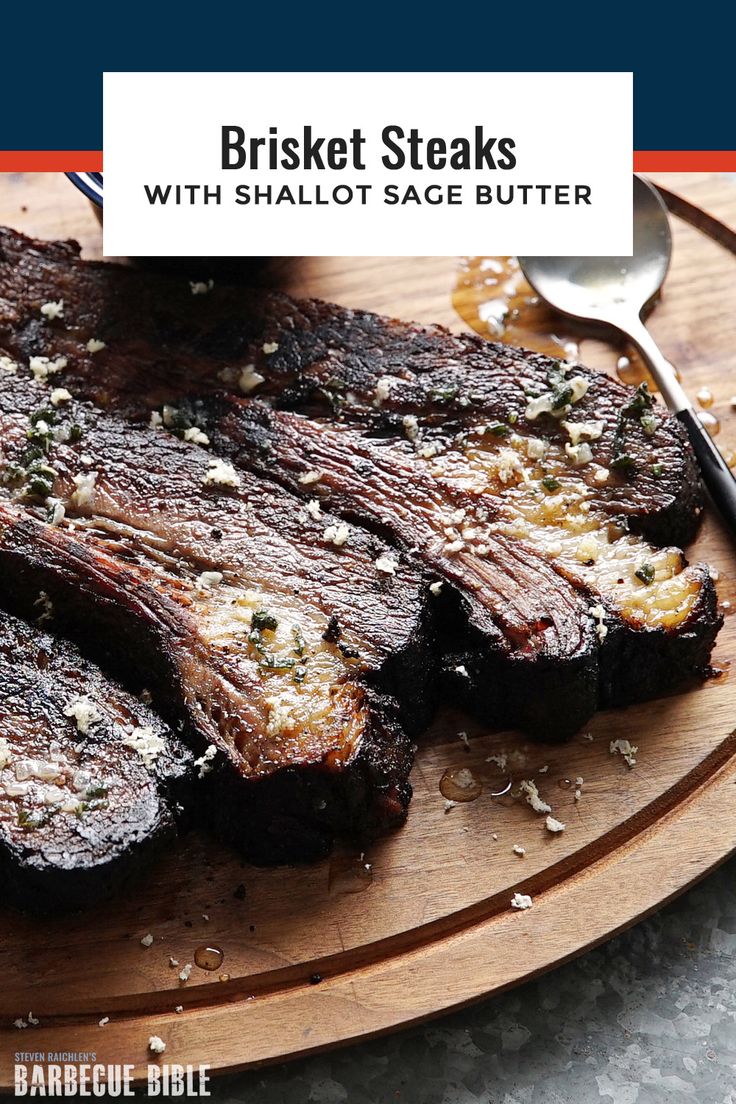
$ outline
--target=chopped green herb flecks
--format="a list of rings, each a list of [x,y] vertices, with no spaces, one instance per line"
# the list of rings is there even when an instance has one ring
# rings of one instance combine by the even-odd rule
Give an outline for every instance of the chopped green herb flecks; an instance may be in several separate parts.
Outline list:
[[[622,409],[622,413],[630,418],[641,419],[644,413],[652,409],[654,402],[654,398],[649,390],[647,382],[645,381],[638,386],[632,399]]]
[[[259,609],[252,614],[250,631],[247,638],[258,656],[258,665],[261,670],[269,672],[293,672],[295,682],[302,682],[308,670],[300,660],[305,657],[306,644],[299,625],[292,628],[293,650],[299,660],[291,656],[275,654],[262,637],[265,631],[274,632],[278,627],[278,619],[266,609]]]
[[[278,621],[274,616],[264,609],[260,609],[253,612],[251,619],[251,629],[248,635],[248,641],[261,656],[266,655],[266,647],[262,635],[264,631],[275,631],[278,625]]]
[[[57,471],[46,462],[58,432],[52,428],[58,417],[57,411],[49,407],[40,407],[29,415],[29,425],[26,431],[27,444],[17,461],[8,463],[5,467],[0,478],[3,484],[18,487],[26,497],[48,498],[52,492]]]
[[[103,784],[92,784],[86,789],[85,798],[89,801],[95,801],[106,797],[108,792],[107,786]]]
[[[10,486],[23,484],[24,494],[35,495],[45,498],[51,494],[56,473],[54,469],[47,465],[42,455],[29,460],[26,464],[9,463],[2,474],[2,482]]]
[[[496,422],[488,425],[486,430],[497,437],[507,437],[510,433],[510,427],[500,422]]]
[[[625,473],[631,471],[635,465],[633,456],[626,450],[625,443],[627,422],[632,420],[639,421],[645,433],[650,436],[655,432],[657,423],[652,410],[654,403],[654,396],[650,393],[647,383],[643,382],[637,388],[632,398],[620,409],[614,436],[614,456],[609,466],[616,471]]]
[[[541,484],[544,489],[550,492],[553,492],[560,489],[561,485],[560,481],[555,476],[548,475],[541,478]]]
[[[20,809],[17,816],[17,823],[19,827],[25,831],[31,831],[42,827],[47,824],[57,810],[51,806],[44,809],[31,812],[25,809]]]
[[[293,627],[292,632],[294,640],[294,651],[298,657],[303,657],[306,650],[306,644],[300,627],[298,625]]]
[[[42,407],[34,411],[29,416],[29,421],[32,427],[36,427],[41,422],[47,425],[52,425],[56,422],[57,412],[53,407]]]
[[[553,410],[559,410],[568,405],[571,401],[573,397],[573,389],[569,384],[561,382],[552,389],[551,400]]]
[[[43,498],[47,498],[51,493],[53,489],[55,474],[55,470],[44,464],[35,461],[27,470],[27,477],[26,490],[29,494]]]
[[[634,458],[628,453],[624,452],[620,452],[612,459],[609,466],[616,471],[627,472],[633,469],[634,465]]]
[[[659,463],[656,463],[651,466],[652,473],[655,478],[659,478],[665,473],[665,468],[663,464]]]
[[[276,631],[278,625],[278,621],[274,616],[264,609],[260,609],[255,611],[252,616],[251,623],[251,628],[260,632],[264,630]]]
[[[52,407],[43,406],[34,411],[29,414],[29,421],[33,427],[40,421],[44,421],[48,424],[53,424],[57,416],[57,411]]]
[[[430,391],[430,399],[434,402],[443,403],[450,402],[456,398],[458,393],[459,388],[456,386],[449,386],[444,388],[437,388]]]
[[[36,454],[40,452],[44,455],[48,455],[51,445],[52,439],[52,433],[50,428],[43,421],[32,427],[27,431],[27,439],[31,443],[32,449]]]
[[[655,576],[655,569],[651,563],[643,563],[635,572],[635,576],[643,583],[646,585],[650,585],[653,581]]]
[[[260,667],[265,670],[276,671],[281,671],[292,670],[297,666],[297,661],[290,657],[277,656],[272,653],[263,652],[258,662]]]
[[[105,808],[108,804],[107,799],[96,799],[94,800],[86,801],[81,801],[77,806],[74,812],[77,819],[82,820],[87,812]]]

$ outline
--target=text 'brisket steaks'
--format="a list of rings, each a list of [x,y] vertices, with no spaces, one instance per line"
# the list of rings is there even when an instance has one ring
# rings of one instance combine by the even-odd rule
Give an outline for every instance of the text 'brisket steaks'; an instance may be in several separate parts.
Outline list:
[[[136,427],[70,399],[7,363],[0,367],[0,430],[3,440],[5,505],[0,504],[0,589],[4,601],[27,615],[40,589],[49,595],[58,624],[97,651],[106,641],[109,660],[151,688],[155,703],[169,720],[181,722],[204,774],[216,771],[218,797],[211,805],[216,828],[257,861],[314,857],[325,852],[335,834],[365,838],[403,821],[410,794],[407,780],[413,750],[399,720],[422,725],[431,665],[427,654],[426,586],[420,574],[376,537],[328,515],[314,517],[294,496],[246,471],[239,473],[198,446],[157,430]],[[390,553],[395,569],[388,575],[379,565]]]
[[[0,237],[0,342],[14,359],[104,405],[131,413],[155,406],[154,421],[188,439],[209,439],[213,451],[303,496],[311,515],[327,508],[380,534],[425,564],[434,582],[435,605],[444,619],[444,669],[456,695],[490,721],[517,724],[551,736],[573,731],[597,708],[663,692],[704,671],[719,624],[713,582],[705,565],[687,566],[677,545],[693,538],[702,508],[702,494],[691,452],[680,427],[650,397],[583,368],[432,327],[426,328],[314,301],[295,301],[273,293],[218,286],[194,296],[189,284],[110,265],[82,263],[69,245],[33,243],[6,230]],[[237,393],[242,401],[186,402],[193,392],[221,388]],[[49,300],[63,303],[63,314],[49,320],[40,309]]]
[[[174,835],[173,808],[190,787],[193,757],[150,710],[100,673],[74,647],[5,614],[0,614],[0,894],[3,902],[40,911],[81,908],[120,889],[148,856]],[[41,621],[49,617],[49,598],[42,594],[36,611]]]

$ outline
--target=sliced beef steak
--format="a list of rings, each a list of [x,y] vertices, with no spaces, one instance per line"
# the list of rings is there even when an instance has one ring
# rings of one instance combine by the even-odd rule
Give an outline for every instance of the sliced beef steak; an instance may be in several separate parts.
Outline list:
[[[0,597],[26,611],[41,589],[49,595],[61,625],[97,652],[102,645],[126,675],[146,682],[167,719],[180,722],[205,771],[215,767],[222,798],[212,803],[217,828],[256,861],[314,857],[328,849],[333,835],[368,837],[403,821],[408,803],[412,748],[398,719],[401,711],[409,727],[425,722],[431,669],[426,624],[426,583],[412,565],[400,562],[389,576],[376,565],[390,550],[378,538],[327,515],[314,517],[292,494],[247,472],[239,473],[198,446],[158,430],[130,426],[91,407],[51,395],[46,384],[0,368],[0,430],[3,440],[5,505],[0,512]]]
[[[237,465],[272,475],[299,491],[305,470],[320,472],[309,492],[345,517],[371,525],[420,557],[433,574],[441,602],[445,580],[460,597],[472,633],[447,656],[447,674],[468,706],[507,721],[520,718],[536,731],[551,733],[580,726],[597,706],[619,705],[675,688],[691,675],[704,672],[718,625],[713,584],[705,565],[687,566],[678,548],[656,548],[599,509],[564,452],[549,441],[483,433],[466,437],[464,459],[450,452],[424,459],[409,440],[357,432],[353,426],[308,418],[254,401],[227,397],[184,403],[179,414],[206,428],[215,449]],[[538,440],[540,456],[529,445]]]
[[[174,806],[185,797],[193,778],[193,757],[149,709],[104,676],[71,645],[53,638],[46,632],[3,613],[0,617],[0,892],[3,902],[45,913],[80,908],[119,891],[150,856],[175,835]],[[48,597],[42,594],[35,611],[42,622],[51,613]]]

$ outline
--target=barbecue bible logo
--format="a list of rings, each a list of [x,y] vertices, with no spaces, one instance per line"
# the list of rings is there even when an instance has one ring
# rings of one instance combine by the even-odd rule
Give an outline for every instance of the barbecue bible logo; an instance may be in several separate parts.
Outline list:
[[[630,74],[466,74],[438,73],[164,74],[105,74],[104,126],[105,188],[104,249],[110,255],[364,255],[481,254],[628,255],[631,251],[632,96]]]
[[[177,1098],[210,1097],[209,1065],[182,1065],[174,1063],[150,1063],[141,1070],[132,1064],[109,1064],[98,1061],[96,1052],[16,1052],[14,1070],[14,1096],[19,1097],[132,1097],[139,1096]]]

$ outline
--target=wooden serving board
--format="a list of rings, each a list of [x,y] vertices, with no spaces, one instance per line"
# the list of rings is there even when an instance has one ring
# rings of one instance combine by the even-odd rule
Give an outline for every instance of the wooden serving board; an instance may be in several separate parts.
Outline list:
[[[129,896],[81,917],[39,921],[0,910],[0,1088],[12,1086],[14,1052],[94,1052],[99,1063],[135,1063],[137,1075],[145,1075],[148,1036],[159,1035],[168,1045],[162,1061],[210,1064],[214,1070],[233,1070],[335,1045],[429,1017],[522,981],[583,951],[658,907],[711,869],[736,847],[736,687],[729,667],[736,651],[736,562],[732,542],[710,516],[691,555],[716,565],[726,617],[714,660],[724,674],[689,692],[594,718],[589,731],[563,746],[533,745],[512,732],[490,733],[460,715],[444,714],[422,741],[412,777],[415,793],[406,829],[372,846],[363,860],[348,854],[306,869],[254,870],[212,842],[193,836],[170,850]],[[664,297],[651,318],[652,330],[692,394],[705,384],[714,392],[723,448],[736,448],[736,418],[729,401],[736,388],[736,256],[680,218],[674,218],[675,259]],[[457,267],[454,258],[360,259],[297,259],[278,270],[284,288],[411,318],[463,327],[450,303]],[[40,236],[76,236],[89,256],[100,255],[100,231],[88,207],[62,176],[0,177],[0,220]],[[553,837],[526,803],[490,796],[500,775],[485,757],[504,752],[516,777],[533,776],[567,830]],[[660,181],[736,227],[736,185],[719,177],[676,177]],[[489,780],[480,799],[448,810],[437,786],[446,768],[466,766]],[[179,969],[207,944],[223,950],[222,965],[212,973],[195,965],[186,984],[178,980]],[[611,371],[617,354],[601,343],[583,342],[585,362]],[[634,769],[608,750],[617,737],[640,746]],[[522,913],[509,908],[514,891],[532,894],[534,907]],[[39,1024],[20,1031],[12,1023],[31,1011]],[[573,797],[577,777],[584,779],[580,801]],[[139,941],[149,932],[155,939],[147,949]]]

